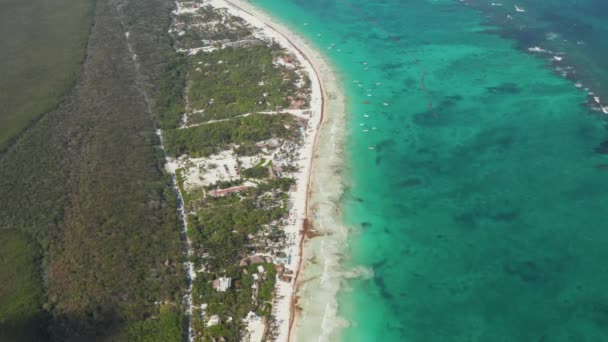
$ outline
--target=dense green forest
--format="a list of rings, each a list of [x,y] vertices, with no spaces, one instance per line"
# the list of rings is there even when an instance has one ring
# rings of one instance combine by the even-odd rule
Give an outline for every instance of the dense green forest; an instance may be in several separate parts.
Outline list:
[[[216,122],[188,128],[171,130],[166,132],[166,146],[167,154],[174,156],[185,154],[196,157],[201,156],[208,156],[226,149],[232,144],[251,144],[255,142],[277,137],[295,140],[297,133],[297,128],[295,118],[288,114],[269,115],[261,114],[253,114],[248,116],[240,117],[225,121]]]
[[[296,98],[298,91],[296,83],[302,77],[294,70],[274,64],[274,60],[285,53],[276,43],[270,46],[259,44],[248,48],[229,48],[221,49],[208,53],[201,53],[191,59],[191,67],[188,94],[191,109],[204,112],[190,115],[189,121],[194,123],[228,118],[243,114],[268,110],[276,110],[277,106],[288,108],[290,103],[289,98]]]
[[[2,0],[0,4],[0,102],[0,152],[18,135],[21,130],[42,114],[57,106],[65,94],[74,83],[79,73],[93,16],[94,0],[56,0],[52,1],[38,0]]]
[[[30,240],[27,235],[15,230],[0,230],[0,278],[0,340],[4,341],[17,340],[34,340],[38,338],[47,338],[45,330],[40,328],[46,321],[46,315],[41,308],[43,290],[40,284],[42,279],[39,267],[39,255],[35,242]]]
[[[173,115],[164,110],[177,110],[184,78],[168,32],[172,2],[165,0],[95,0],[94,24],[88,37],[86,56],[75,84],[57,108],[47,113],[25,130],[0,158],[0,194],[3,199],[0,211],[0,341],[79,341],[98,340],[121,341],[177,341],[182,339],[183,329],[182,303],[183,275],[175,194],[170,186],[170,178],[164,173],[162,152],[154,129]],[[126,40],[126,32],[130,32],[129,42],[137,53],[140,66],[136,67]],[[52,11],[38,15],[58,16],[57,20],[65,20],[61,13]],[[60,39],[69,39],[68,34],[61,33]],[[68,48],[58,44],[57,50]]]

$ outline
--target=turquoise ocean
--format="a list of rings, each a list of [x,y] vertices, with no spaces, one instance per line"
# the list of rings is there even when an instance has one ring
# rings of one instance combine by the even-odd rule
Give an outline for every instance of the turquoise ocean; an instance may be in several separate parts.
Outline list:
[[[347,101],[347,156],[343,172],[348,189],[343,197],[344,222],[350,227],[349,244],[344,246],[344,267],[364,267],[374,272],[372,277],[345,279],[338,297],[339,315],[350,323],[339,335],[345,341],[608,341],[608,124],[595,97],[608,100],[608,2],[589,0],[499,0],[491,1],[415,0],[252,0],[254,4],[303,35],[328,58],[340,76]]]

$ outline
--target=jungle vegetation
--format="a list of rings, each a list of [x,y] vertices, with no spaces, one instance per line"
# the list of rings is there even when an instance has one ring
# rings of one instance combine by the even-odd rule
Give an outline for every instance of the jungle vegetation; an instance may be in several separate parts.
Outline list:
[[[228,341],[238,341],[242,336],[244,327],[242,321],[251,310],[262,317],[269,318],[272,307],[272,295],[276,279],[276,272],[273,264],[266,262],[242,266],[238,262],[245,256],[253,253],[264,244],[254,237],[263,231],[269,240],[279,245],[285,238],[283,230],[271,228],[272,224],[288,215],[286,191],[296,182],[291,178],[279,178],[266,181],[239,193],[217,198],[208,196],[198,201],[195,209],[189,219],[189,234],[195,254],[193,260],[198,270],[204,264],[204,272],[198,272],[193,287],[193,299],[196,308],[206,303],[205,316],[218,315],[221,323],[211,327],[205,326],[201,313],[194,316],[194,326],[204,341],[217,340],[223,338]],[[216,291],[212,286],[213,280],[224,276],[231,277],[233,286],[225,292]],[[261,265],[265,272],[261,275],[256,268]],[[257,280],[252,276],[257,273]],[[255,281],[255,289],[251,288]]]
[[[201,53],[191,59],[188,94],[191,109],[196,110],[198,114],[191,114],[189,119],[191,123],[203,122],[233,117],[247,113],[274,110],[278,107],[285,108],[289,107],[289,97],[296,98],[298,90],[296,82],[302,78],[295,70],[274,64],[274,60],[285,52],[277,45],[256,45],[246,48],[226,48],[207,53]]]
[[[185,154],[195,157],[208,156],[226,149],[232,144],[240,144],[251,145],[257,142],[273,138],[281,138],[295,140],[298,133],[295,118],[289,114],[268,115],[264,114],[253,114],[248,116],[243,116],[229,120],[210,123],[188,128],[171,130],[167,131],[165,138],[165,146],[168,154],[174,156]]]
[[[69,50],[75,56],[56,56],[67,64],[53,62],[50,54],[45,61],[59,72],[69,76],[73,85],[65,94],[43,92],[49,103],[28,95],[27,100],[36,104],[21,103],[18,96],[13,96],[16,105],[35,105],[36,115],[54,106],[20,134],[0,158],[0,339],[4,341],[75,341],[98,340],[121,341],[180,341],[183,333],[182,294],[184,280],[175,195],[163,167],[163,155],[154,129],[163,123],[164,110],[179,106],[180,79],[179,58],[174,52],[168,31],[172,3],[167,0],[95,0],[94,11],[85,8],[94,2],[59,0],[44,3],[30,18],[50,27],[48,34],[58,35],[47,42],[37,42],[36,30],[27,32],[3,31],[26,40],[31,53],[42,59],[44,50],[56,40],[68,40],[54,45],[57,55]],[[52,76],[31,64],[23,76],[24,85],[41,77],[51,80]],[[77,24],[78,11],[90,12],[95,23],[89,31],[90,21]],[[86,55],[74,77],[74,66],[84,54],[71,51],[82,43],[86,43]],[[126,43],[126,31],[130,33],[129,42],[137,53],[140,66],[136,66]],[[17,115],[19,110],[11,106],[8,115]],[[2,98],[3,110],[11,105]],[[45,89],[58,84],[39,85]],[[68,27],[59,29],[62,20]],[[49,6],[60,6],[50,11]]]

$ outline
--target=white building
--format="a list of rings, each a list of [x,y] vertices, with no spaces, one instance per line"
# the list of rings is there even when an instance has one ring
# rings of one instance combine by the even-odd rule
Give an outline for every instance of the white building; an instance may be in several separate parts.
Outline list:
[[[220,324],[221,321],[218,315],[212,315],[209,319],[207,323],[207,327],[209,327]]]
[[[226,292],[231,286],[231,278],[227,277],[222,277],[213,281],[213,288],[217,291],[222,292]]]

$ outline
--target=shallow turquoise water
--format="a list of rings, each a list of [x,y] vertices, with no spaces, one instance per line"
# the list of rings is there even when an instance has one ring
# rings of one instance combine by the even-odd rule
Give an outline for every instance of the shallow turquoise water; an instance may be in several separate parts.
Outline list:
[[[601,55],[587,44],[567,44],[577,33],[558,33],[571,38],[554,41],[533,41],[530,32],[495,19],[507,8],[494,9],[472,0],[469,7],[455,1],[351,0],[356,9],[334,0],[256,0],[252,1],[304,34],[328,56],[341,75],[348,99],[348,169],[350,186],[344,200],[345,219],[352,227],[348,266],[363,265],[375,271],[372,279],[350,279],[340,294],[340,314],[352,323],[341,335],[347,341],[608,341],[608,295],[604,285],[608,283],[608,154],[608,137],[603,116],[587,107],[588,93],[554,71],[556,65],[544,57],[525,52],[529,42],[564,51],[586,82],[601,94],[607,74]],[[527,11],[526,25],[538,38],[559,28],[553,16],[544,16],[550,5],[538,5],[531,1],[518,1]],[[608,9],[597,1],[561,1],[549,9],[557,14],[560,5],[597,6],[596,14]],[[592,24],[593,35],[583,34],[600,49],[608,49],[599,37],[605,26]],[[567,16],[583,20],[587,17],[569,8]],[[431,97],[421,89],[422,74]],[[400,40],[388,38],[387,31]]]

